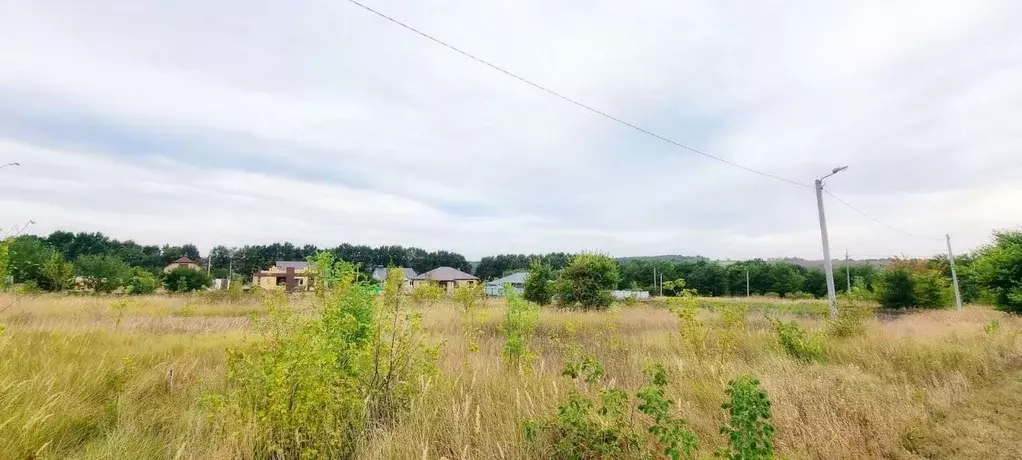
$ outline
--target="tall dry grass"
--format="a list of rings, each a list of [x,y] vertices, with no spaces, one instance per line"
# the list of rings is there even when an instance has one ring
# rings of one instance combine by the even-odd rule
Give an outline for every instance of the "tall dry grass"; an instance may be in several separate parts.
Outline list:
[[[669,394],[702,442],[701,455],[708,455],[724,442],[717,433],[726,416],[720,406],[727,380],[743,374],[756,375],[772,399],[778,453],[793,458],[1020,458],[1010,442],[1022,438],[1022,427],[1016,423],[1022,399],[1018,391],[1004,391],[1022,376],[1022,320],[985,308],[914,313],[868,321],[865,335],[845,339],[827,338],[825,361],[808,365],[786,355],[761,311],[764,300],[755,302],[729,353],[712,353],[700,359],[678,335],[678,320],[667,310],[646,304],[600,313],[543,309],[533,349],[537,357],[527,369],[508,368],[501,356],[503,302],[490,300],[483,308],[479,351],[470,351],[455,305],[441,302],[427,312],[424,325],[431,341],[443,344],[440,356],[441,377],[422,383],[426,391],[392,428],[375,433],[360,449],[359,458],[519,459],[530,456],[521,434],[521,420],[551,414],[570,389],[571,382],[559,374],[567,347],[575,343],[604,363],[609,380],[619,388],[634,388],[644,383],[643,367],[650,362],[664,363],[671,371]],[[203,396],[220,392],[224,386],[225,349],[253,340],[249,317],[265,312],[256,300],[228,303],[196,297],[143,297],[120,305],[121,298],[43,296],[21,299],[0,315],[6,330],[0,338],[0,458],[248,458],[250,442],[241,423],[233,431],[212,429],[202,404]],[[826,321],[777,300],[776,315],[793,315],[810,331],[825,332]],[[727,301],[716,299],[698,315],[708,328],[720,328],[718,311]],[[982,327],[997,319],[1000,331],[989,335]],[[15,299],[0,296],[0,308]],[[728,305],[748,306],[745,300]]]

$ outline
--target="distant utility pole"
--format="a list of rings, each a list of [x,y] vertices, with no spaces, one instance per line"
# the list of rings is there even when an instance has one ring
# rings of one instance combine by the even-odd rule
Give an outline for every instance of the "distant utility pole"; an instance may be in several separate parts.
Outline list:
[[[659,295],[662,296],[663,294],[663,274],[661,271],[660,275],[659,290]]]
[[[823,191],[823,180],[846,169],[847,165],[842,167],[834,168],[831,173],[816,180],[815,183],[816,196],[818,204],[818,211],[823,249],[824,261],[824,266],[828,290],[830,315],[832,319],[837,318],[838,313],[837,309],[836,294],[833,272],[833,268],[830,254],[829,241],[828,235],[822,195]]]
[[[654,264],[653,271],[653,279],[654,283],[653,286],[653,293],[656,293],[657,282],[658,278],[657,277],[657,273],[655,265]]]
[[[851,287],[850,266],[848,250],[846,248],[846,261],[845,265],[847,281],[847,293],[851,295]]]
[[[948,257],[951,271],[956,302],[956,307],[960,312],[963,308],[960,292],[959,285],[954,262],[954,258],[949,234],[946,234],[946,238],[948,253]]]

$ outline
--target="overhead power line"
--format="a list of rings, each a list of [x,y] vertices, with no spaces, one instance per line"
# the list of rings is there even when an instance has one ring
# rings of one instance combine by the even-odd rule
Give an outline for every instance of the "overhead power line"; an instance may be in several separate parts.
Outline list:
[[[922,236],[909,232],[903,230],[888,224],[876,218],[854,206],[827,190],[822,190],[833,199],[859,214],[893,231],[907,235],[916,238],[927,240],[936,240],[937,238]],[[944,238],[938,238],[943,242]]]
[[[593,113],[642,133],[691,152],[705,157],[749,172],[801,187],[812,188],[809,184],[799,182],[745,166],[686,145],[615,116],[569,97],[518,75],[439,39],[358,1],[354,0],[347,0],[348,2],[391,22],[444,47],[530,86]]]

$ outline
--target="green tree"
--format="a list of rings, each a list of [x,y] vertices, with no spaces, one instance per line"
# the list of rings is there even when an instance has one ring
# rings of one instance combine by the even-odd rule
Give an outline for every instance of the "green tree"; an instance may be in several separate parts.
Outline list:
[[[112,292],[123,285],[127,277],[129,270],[127,265],[119,259],[106,255],[86,255],[77,259],[75,266],[78,275],[84,278],[84,285],[98,293],[107,293]]]
[[[74,267],[70,262],[65,262],[63,257],[60,253],[53,251],[50,257],[43,264],[38,281],[38,286],[45,290],[53,292],[58,292],[70,289],[74,286]]]
[[[555,288],[559,302],[566,307],[580,307],[587,310],[596,309],[606,309],[614,301],[610,291],[618,285],[619,277],[618,266],[616,262],[608,256],[597,254],[582,254],[575,257],[569,265],[562,271]]]
[[[205,271],[184,267],[178,267],[165,275],[164,284],[167,290],[177,292],[190,292],[207,288],[212,284],[212,280]]]
[[[553,278],[553,273],[549,265],[537,260],[532,262],[529,273],[524,282],[524,298],[529,301],[541,305],[546,305],[552,302],[553,294],[552,284]]]
[[[770,274],[772,281],[772,292],[776,292],[782,296],[799,291],[800,291],[805,281],[805,277],[798,271],[794,265],[787,263],[777,263],[772,266],[770,270]]]
[[[55,250],[38,237],[27,235],[11,239],[9,245],[9,273],[13,278],[14,283],[34,282],[39,283],[44,263],[54,255]]]
[[[978,258],[972,267],[979,281],[983,283],[993,295],[997,307],[1005,311],[1022,315],[1022,231],[995,232],[994,243],[980,250]]]
[[[888,267],[881,272],[877,280],[876,291],[876,298],[881,305],[886,308],[905,308],[914,306],[916,302],[915,293],[915,280],[909,270],[903,267]]]
[[[139,267],[133,267],[130,272],[126,282],[126,289],[128,294],[137,295],[143,295],[152,294],[159,286],[159,279],[149,271]]]
[[[932,270],[926,270],[913,275],[915,286],[915,305],[920,308],[945,308],[951,305],[953,297],[949,281],[938,271]]]

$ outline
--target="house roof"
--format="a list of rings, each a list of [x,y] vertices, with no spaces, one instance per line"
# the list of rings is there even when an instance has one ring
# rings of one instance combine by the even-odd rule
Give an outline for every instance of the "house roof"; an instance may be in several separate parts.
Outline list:
[[[197,263],[186,256],[183,256],[171,262],[171,264],[196,264],[197,266]]]
[[[297,271],[307,269],[312,265],[308,262],[304,261],[277,261],[275,265],[278,269],[285,270],[289,268],[293,268]]]
[[[444,281],[467,280],[476,280],[479,278],[451,267],[439,267],[417,276],[413,279],[421,280]]]
[[[506,283],[517,284],[523,284],[529,273],[527,272],[517,272],[495,280],[488,282],[487,285],[496,286],[501,286]]]
[[[388,267],[377,267],[372,274],[373,278],[378,281],[382,281],[386,278]],[[402,270],[406,279],[411,279],[416,278],[417,275],[414,269],[405,267],[397,267]]]

